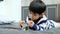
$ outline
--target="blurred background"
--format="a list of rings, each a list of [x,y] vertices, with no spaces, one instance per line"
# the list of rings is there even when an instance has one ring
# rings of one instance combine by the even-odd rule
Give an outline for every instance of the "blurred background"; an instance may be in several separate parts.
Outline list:
[[[12,20],[17,21],[21,19],[21,0],[0,0],[0,21],[14,21]]]
[[[0,21],[5,21],[3,22],[10,21],[14,21],[18,22],[20,20],[25,20],[25,19],[27,16],[29,12],[28,8],[31,1],[34,1],[32,0],[0,0]],[[58,0],[42,0],[47,6],[45,14],[48,18],[49,19],[56,21],[58,23],[60,23],[60,1]]]

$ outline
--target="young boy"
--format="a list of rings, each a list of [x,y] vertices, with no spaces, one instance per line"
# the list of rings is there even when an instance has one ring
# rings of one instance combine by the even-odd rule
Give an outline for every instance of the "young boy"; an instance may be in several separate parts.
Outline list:
[[[51,20],[47,20],[49,19],[44,15],[44,13],[46,9],[46,5],[44,4],[45,3],[40,0],[38,1],[39,0],[35,1],[32,1],[30,4],[29,8],[30,12],[29,10],[29,15],[26,20],[27,24],[29,25],[29,29],[34,30],[42,30],[40,31],[46,30],[52,28],[56,27],[55,26],[55,22]],[[18,22],[20,23],[21,26],[23,23],[23,21]]]

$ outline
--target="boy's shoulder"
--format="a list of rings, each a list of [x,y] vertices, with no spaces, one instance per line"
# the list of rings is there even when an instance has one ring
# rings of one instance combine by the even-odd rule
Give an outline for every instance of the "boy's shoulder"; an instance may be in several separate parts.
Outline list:
[[[38,22],[38,23],[42,22],[46,22],[48,18],[44,15],[43,16]]]
[[[38,24],[46,23],[48,25],[54,25],[55,27],[56,23],[56,22],[52,20],[50,20],[44,15],[43,14],[43,18],[41,18],[38,22]]]

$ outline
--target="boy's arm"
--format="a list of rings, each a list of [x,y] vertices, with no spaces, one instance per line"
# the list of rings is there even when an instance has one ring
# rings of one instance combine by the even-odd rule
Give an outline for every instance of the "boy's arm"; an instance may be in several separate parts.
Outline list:
[[[45,29],[47,25],[44,23],[38,25],[36,24],[32,21],[28,21],[28,24],[31,29],[36,30],[41,30],[41,31],[45,30]]]
[[[53,22],[51,23],[48,19],[47,21],[43,23],[38,25],[34,23],[33,24],[31,23],[33,26],[29,28],[31,28],[37,30],[41,30],[42,31],[48,29],[55,27],[55,24],[53,24],[57,22]],[[27,16],[26,22],[27,20],[27,24],[29,20]]]
[[[39,25],[35,24],[30,28],[37,30],[41,30],[42,31],[48,29],[56,27],[55,26],[53,22],[46,21],[48,22],[40,24]]]
[[[45,24],[39,24],[41,25],[34,24],[31,28],[34,30],[41,30],[41,31],[45,30],[47,25]]]

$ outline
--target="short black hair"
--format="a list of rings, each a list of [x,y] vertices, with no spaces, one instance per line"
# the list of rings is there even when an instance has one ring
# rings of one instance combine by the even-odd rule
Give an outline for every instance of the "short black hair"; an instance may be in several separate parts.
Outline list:
[[[43,13],[46,9],[46,6],[44,2],[40,0],[35,0],[37,1],[32,1],[29,6],[29,10],[33,12],[34,13],[38,13],[39,14]]]

